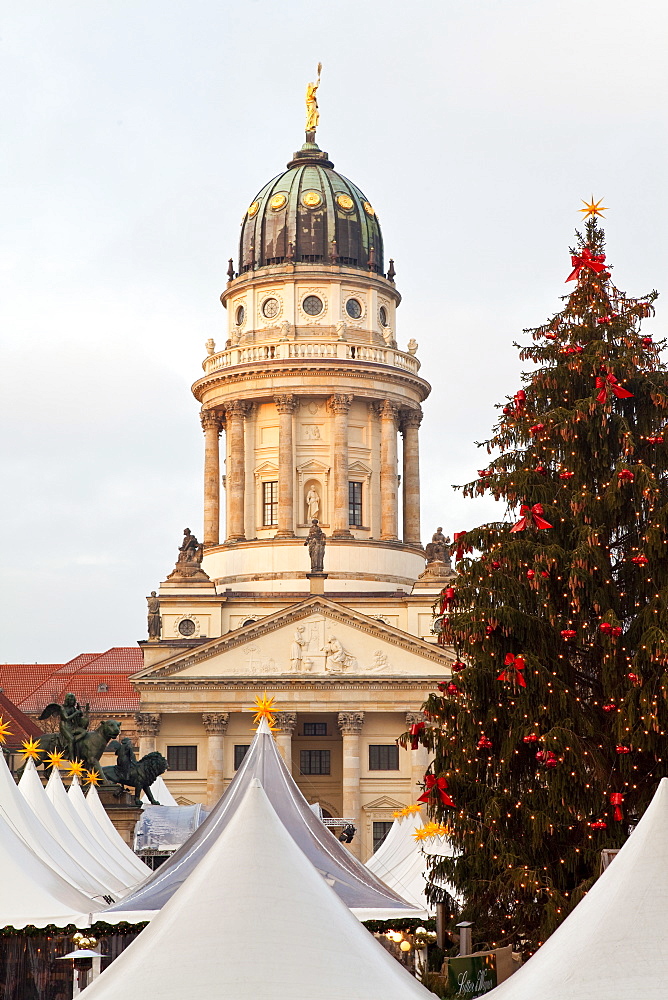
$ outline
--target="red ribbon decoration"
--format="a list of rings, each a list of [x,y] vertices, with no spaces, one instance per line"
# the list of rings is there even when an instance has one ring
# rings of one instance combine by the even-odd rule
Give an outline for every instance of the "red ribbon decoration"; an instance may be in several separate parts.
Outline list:
[[[623,801],[623,797],[622,793],[610,793],[609,798],[610,804],[615,807],[614,810],[614,820],[621,822],[623,819],[623,814],[621,808]]]
[[[599,391],[596,397],[598,403],[603,403],[607,400],[608,387],[617,398],[631,398],[634,394],[620,386],[614,374],[608,372],[604,367],[600,367],[600,373],[595,380],[595,386]]]
[[[460,561],[466,552],[472,552],[472,546],[465,544],[464,540],[467,534],[466,530],[461,532],[454,532],[453,537],[453,543],[456,547],[455,556],[455,562]]]
[[[421,796],[416,801],[427,803],[433,792],[437,793],[440,799],[442,805],[454,807],[454,803],[446,791],[448,787],[447,780],[443,777],[436,778],[434,774],[425,774],[425,790]]]
[[[498,676],[497,680],[503,681],[508,680],[512,680],[514,684],[522,687],[526,687],[526,682],[522,672],[525,668],[525,662],[523,657],[508,653],[505,658],[504,663],[504,667],[512,669],[504,669]]]
[[[539,502],[530,507],[529,505],[523,504],[520,509],[521,519],[510,529],[512,533],[524,530],[531,524],[538,529],[548,529],[554,527],[542,517],[543,511],[543,506]]]
[[[441,591],[440,610],[441,614],[443,614],[454,600],[455,596],[455,589],[452,587],[446,587]]]
[[[412,724],[410,729],[411,741],[411,750],[417,750],[419,745],[418,737],[425,729],[425,723],[422,722]]]
[[[605,254],[592,254],[591,248],[585,247],[580,255],[575,254],[571,256],[572,265],[574,269],[566,280],[566,282],[579,278],[580,272],[583,268],[587,268],[596,273],[602,273],[605,269]]]
[[[520,415],[524,408],[526,400],[526,394],[524,390],[519,390],[514,394],[515,414]]]

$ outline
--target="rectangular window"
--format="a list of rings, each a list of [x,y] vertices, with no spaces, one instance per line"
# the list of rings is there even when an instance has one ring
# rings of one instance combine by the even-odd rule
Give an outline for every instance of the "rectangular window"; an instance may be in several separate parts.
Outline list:
[[[300,750],[300,774],[317,774],[326,775],[330,774],[330,750]]]
[[[174,771],[197,771],[197,746],[167,746],[167,758],[169,770]]]
[[[278,524],[278,481],[263,482],[262,486],[263,490],[263,526],[272,526]]]
[[[305,722],[303,725],[303,736],[327,736],[327,724],[319,722]]]
[[[234,771],[238,770],[248,750],[250,745],[234,745]]]
[[[381,845],[387,836],[392,826],[392,821],[380,821],[378,822],[373,822],[373,852],[375,853]]]
[[[369,745],[369,770],[399,770],[399,751],[398,747],[395,743],[394,745]]]
[[[362,483],[349,481],[349,524],[353,526],[362,526]]]

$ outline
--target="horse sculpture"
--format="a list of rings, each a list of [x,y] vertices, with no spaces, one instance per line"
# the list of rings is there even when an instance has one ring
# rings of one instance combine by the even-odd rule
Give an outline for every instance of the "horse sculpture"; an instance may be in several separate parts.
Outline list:
[[[110,740],[114,740],[120,734],[121,724],[118,720],[103,720],[95,730],[89,731],[76,741],[76,756],[90,772],[102,773],[100,758],[104,752]],[[61,733],[45,733],[35,741],[39,751],[43,754],[59,751],[69,752],[63,746]],[[46,766],[50,769],[50,765],[45,761]]]
[[[135,756],[131,739],[127,737],[120,740],[114,740],[108,748],[117,754],[117,765],[103,767],[102,771],[106,780],[120,786],[118,795],[124,786],[134,788],[135,804],[139,806],[142,804],[141,793],[143,791],[152,805],[161,805],[155,799],[151,791],[151,786],[159,775],[165,772],[168,766],[167,760],[161,753],[154,751],[144,755],[139,761]]]

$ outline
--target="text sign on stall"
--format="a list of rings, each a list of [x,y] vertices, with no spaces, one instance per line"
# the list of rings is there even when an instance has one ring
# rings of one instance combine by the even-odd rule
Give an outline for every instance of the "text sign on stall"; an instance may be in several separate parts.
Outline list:
[[[448,959],[448,980],[449,988],[453,996],[468,1000],[479,997],[489,992],[496,987],[497,983],[495,955],[488,955],[461,957]]]

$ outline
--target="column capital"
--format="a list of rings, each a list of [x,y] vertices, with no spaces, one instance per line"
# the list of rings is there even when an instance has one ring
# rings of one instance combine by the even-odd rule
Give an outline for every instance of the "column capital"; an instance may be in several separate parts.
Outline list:
[[[220,434],[224,421],[224,419],[220,413],[216,411],[207,409],[202,409],[200,412],[200,418],[203,431],[214,429]]]
[[[397,404],[389,400],[385,399],[386,400],[379,401],[377,405],[379,414],[382,419],[390,419],[396,421],[399,412],[399,408]]]
[[[335,393],[327,399],[327,406],[330,411],[334,413],[347,413],[349,410],[353,400],[353,394]]]
[[[405,409],[401,410],[400,416],[402,431],[409,427],[419,428],[423,417],[423,413],[421,407]]]
[[[282,711],[273,713],[275,721],[275,731],[288,735],[292,735],[296,726],[297,720],[297,712]]]
[[[202,721],[208,735],[224,735],[228,726],[229,716],[229,712],[223,712],[219,713],[202,713]]]
[[[359,735],[362,730],[364,719],[364,712],[338,712],[337,724],[342,735]]]
[[[231,400],[226,403],[224,408],[226,416],[228,414],[232,416],[245,416],[249,411],[249,403],[244,400]]]
[[[287,394],[277,394],[273,396],[276,408],[279,413],[290,413],[294,412],[298,404],[297,397],[293,394],[285,393]]]
[[[135,721],[137,728],[137,733],[139,737],[149,737],[158,735],[161,723],[161,713],[156,713],[139,712],[135,714]]]
[[[409,728],[414,725],[417,725],[425,722],[425,716],[423,712],[407,712],[405,717],[406,719],[406,726]]]

